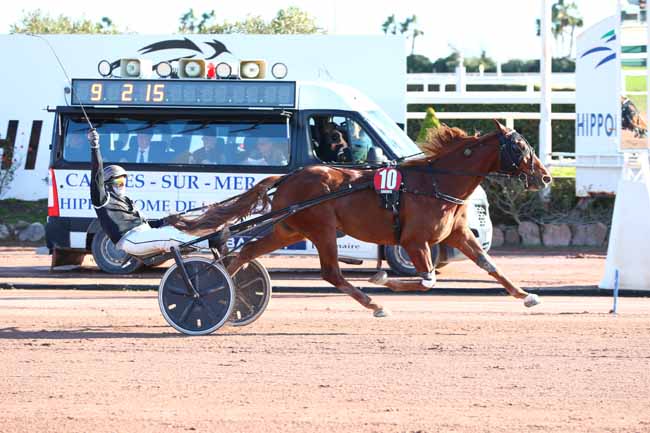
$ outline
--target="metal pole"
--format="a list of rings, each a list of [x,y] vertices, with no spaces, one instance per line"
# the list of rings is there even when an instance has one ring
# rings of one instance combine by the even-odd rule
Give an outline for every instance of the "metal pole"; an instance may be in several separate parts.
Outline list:
[[[551,16],[552,0],[541,0],[541,4],[542,8],[540,28],[542,50],[540,60],[541,96],[540,107],[539,142],[539,156],[543,164],[546,165],[551,162],[552,142],[551,113],[552,108],[551,103],[551,81],[552,51],[551,42],[552,38],[551,31]]]
[[[650,47],[650,22],[648,19],[648,14],[646,9],[646,23],[647,32],[646,51],[647,55],[646,60],[646,103],[645,118],[648,119],[648,113],[650,113],[650,49],[647,48]],[[646,147],[650,149],[650,134],[646,134],[647,136],[646,141],[647,139]],[[622,47],[622,38],[620,46]],[[626,87],[624,87],[624,91],[626,92]],[[619,6],[620,8],[620,1]]]
[[[459,64],[456,70],[456,92],[461,93],[465,93],[466,89],[466,70],[464,66],[464,59],[463,55],[459,51]]]
[[[609,312],[615,315],[617,314],[618,301],[619,293],[619,281],[620,277],[618,268],[615,271],[615,276],[613,294],[613,306],[611,311]]]
[[[616,113],[615,138],[617,148],[617,152],[621,152],[623,147],[622,136],[622,122],[621,118],[622,114],[621,105],[621,97],[627,95],[626,79],[622,69],[622,7],[621,0],[617,0],[616,3],[615,30],[617,41],[617,50],[616,54],[619,60],[619,67],[616,71],[617,75],[616,77],[618,86],[617,91],[614,96],[615,100],[611,101],[612,107],[616,107],[614,113]],[[629,160],[627,152],[624,158],[624,167],[627,167]],[[627,168],[623,171],[627,173]]]

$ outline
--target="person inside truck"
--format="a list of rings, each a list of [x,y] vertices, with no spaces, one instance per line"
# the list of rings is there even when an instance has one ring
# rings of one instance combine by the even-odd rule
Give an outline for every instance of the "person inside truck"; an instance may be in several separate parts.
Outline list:
[[[357,162],[366,161],[368,152],[373,145],[372,141],[362,128],[360,124],[352,120],[349,122],[351,129],[350,140],[350,144],[352,161]]]
[[[134,202],[126,195],[127,172],[119,165],[111,165],[104,167],[99,146],[99,133],[93,128],[88,134],[91,153],[91,174],[90,191],[91,201],[102,229],[118,248],[131,255],[141,257],[169,251],[171,247],[197,238],[183,232],[172,226],[166,224],[166,219],[148,220],[143,217],[134,206]],[[207,248],[209,242],[205,241],[194,245],[198,248]]]
[[[287,157],[288,151],[288,143],[285,138],[275,137],[255,137],[251,140],[255,143],[253,148],[248,155],[244,163],[246,165],[258,165],[281,166],[287,165],[288,161]]]
[[[153,133],[148,130],[143,130],[138,132],[136,136],[131,138],[129,148],[126,152],[125,158],[127,162],[145,163],[157,163],[166,162],[165,150],[162,142],[158,142],[152,143]]]
[[[190,159],[190,163],[195,164],[214,164],[223,163],[223,150],[225,142],[224,138],[217,137],[213,133],[209,133],[201,137],[203,146],[192,153]]]

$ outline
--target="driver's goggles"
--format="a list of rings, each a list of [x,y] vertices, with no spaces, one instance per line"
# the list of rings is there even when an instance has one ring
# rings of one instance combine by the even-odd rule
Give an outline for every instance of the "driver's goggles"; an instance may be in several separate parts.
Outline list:
[[[126,184],[126,180],[122,178],[118,178],[111,181],[111,184],[115,187],[116,187],[120,188],[125,186]]]

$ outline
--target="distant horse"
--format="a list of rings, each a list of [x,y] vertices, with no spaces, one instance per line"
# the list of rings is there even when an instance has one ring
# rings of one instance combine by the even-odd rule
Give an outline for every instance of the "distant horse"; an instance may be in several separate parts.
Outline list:
[[[241,195],[224,203],[211,206],[205,213],[196,218],[178,217],[171,222],[180,229],[195,232],[215,231],[233,221],[246,216],[270,202],[274,211],[342,189],[369,185],[347,195],[332,199],[296,213],[275,226],[269,234],[246,245],[228,267],[228,272],[233,275],[250,260],[307,238],[314,243],[319,253],[322,277],[343,292],[351,296],[365,307],[373,310],[375,316],[382,317],[388,314],[382,307],[344,278],[338,263],[337,230],[363,241],[384,245],[400,244],[408,253],[421,279],[414,281],[389,280],[383,271],[371,278],[371,282],[384,285],[395,291],[429,290],[435,286],[435,272],[430,253],[430,245],[442,242],[457,248],[503,285],[511,296],[523,299],[527,308],[539,303],[538,295],[530,294],[514,284],[498,270],[468,227],[466,200],[486,175],[494,173],[521,178],[529,190],[541,189],[552,181],[548,171],[536,156],[533,149],[520,134],[506,128],[496,121],[497,131],[480,136],[470,136],[458,128],[440,127],[422,146],[425,156],[403,162],[396,167],[402,175],[400,212],[396,213],[380,205],[378,194],[372,187],[376,170],[320,166],[310,166],[292,174],[266,178]],[[395,223],[399,223],[399,238],[396,238]],[[276,188],[271,199],[268,195],[268,190]]]
[[[622,117],[621,115],[623,129],[627,129],[634,132],[635,137],[642,138],[646,136],[647,132],[647,123],[640,111],[632,101],[625,97],[621,96]]]

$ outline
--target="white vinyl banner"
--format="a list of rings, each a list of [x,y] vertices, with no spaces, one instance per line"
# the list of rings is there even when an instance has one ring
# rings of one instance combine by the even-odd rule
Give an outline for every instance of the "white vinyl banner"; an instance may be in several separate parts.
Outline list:
[[[619,275],[619,288],[626,290],[650,290],[650,267],[647,259],[650,254],[650,223],[647,218],[650,213],[650,167],[647,151],[642,151],[636,158],[626,154],[626,160],[619,180],[609,240],[605,271],[599,287],[607,289],[614,289],[616,270]]]
[[[615,15],[601,21],[578,35],[576,43],[576,106],[575,141],[577,162],[576,185],[576,195],[585,197],[590,193],[615,193],[620,169],[616,166],[619,156],[621,121],[621,80],[620,37]]]
[[[604,274],[599,284],[600,288],[613,289],[616,303],[617,289],[650,291],[650,268],[647,264],[647,258],[650,254],[650,223],[647,218],[650,213],[650,162],[648,158],[647,141],[627,130],[621,133],[621,120],[616,119],[618,150],[625,153],[622,170],[618,168],[616,198],[608,244],[608,249]],[[601,58],[596,65],[615,62],[608,58],[621,58],[620,50],[610,51],[611,47],[606,45],[611,38],[617,36],[609,33],[610,24],[599,27],[598,32],[605,32],[601,38],[605,43],[590,48],[581,55],[582,58],[600,53]],[[607,103],[613,105],[612,100],[616,101],[616,111],[621,114],[621,81],[620,76],[612,83],[603,80],[601,88],[592,87],[592,91],[600,91],[608,95]],[[578,86],[582,86],[582,76],[577,76]],[[594,107],[606,107],[604,100],[603,105],[594,105]],[[616,67],[620,75],[620,64]],[[615,18],[611,25],[616,26]],[[611,149],[602,149],[603,153]]]

